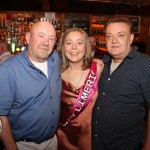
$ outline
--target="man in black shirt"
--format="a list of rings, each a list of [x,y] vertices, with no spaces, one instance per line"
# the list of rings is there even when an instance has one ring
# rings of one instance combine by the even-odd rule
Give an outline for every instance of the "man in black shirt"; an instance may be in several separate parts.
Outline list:
[[[150,109],[150,57],[146,55],[139,52],[131,47],[132,42],[134,38],[131,22],[126,18],[120,17],[116,17],[109,20],[106,25],[106,43],[107,49],[110,55],[104,56],[103,60],[104,62],[104,69],[102,73],[101,78],[99,82],[98,97],[96,101],[95,106],[93,110],[92,121],[92,149],[95,150],[141,150],[142,148],[143,137],[144,123],[146,108]],[[150,150],[150,141],[147,137],[144,147],[144,150]],[[150,133],[147,132],[148,136],[150,138]],[[150,116],[149,112],[148,117]],[[146,131],[150,131],[149,129]]]
[[[95,58],[102,59],[105,53],[106,55],[107,52],[103,50],[97,48],[97,44],[96,37],[93,35],[89,35],[88,38],[89,36],[89,40],[91,44],[92,52],[91,53],[93,58]]]

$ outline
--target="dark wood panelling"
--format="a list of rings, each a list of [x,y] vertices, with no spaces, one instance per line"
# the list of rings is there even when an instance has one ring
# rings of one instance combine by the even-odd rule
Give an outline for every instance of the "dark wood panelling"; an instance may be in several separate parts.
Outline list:
[[[124,4],[118,3],[117,6],[116,10],[117,14],[131,15],[140,15],[140,10],[138,5],[128,4]]]
[[[106,2],[94,1],[96,2],[91,1],[87,1],[71,0],[46,0],[48,1],[50,6],[50,10],[48,10],[52,12],[56,12],[82,13],[94,14],[109,15],[121,14],[128,15],[133,15],[146,16],[150,16],[150,5],[146,5],[148,1],[145,0],[143,4],[145,4],[144,5],[136,4],[131,4],[115,3],[114,1],[110,3]],[[44,0],[0,0],[0,11],[46,11],[42,9],[42,5]]]
[[[143,5],[141,6],[140,7],[140,14],[141,16],[150,17],[150,6],[148,5]]]
[[[0,11],[41,11],[42,9],[42,1],[40,0],[36,0],[38,1],[34,0],[0,0]]]
[[[59,11],[63,12],[80,13],[98,14],[107,15],[123,14],[124,15],[133,15],[138,16],[136,15],[143,16],[150,16],[150,5],[144,5],[148,3],[149,2],[144,1],[143,5],[142,5],[135,3],[125,4],[127,3],[118,3],[112,2],[114,3],[103,2],[99,2],[98,0],[94,2],[92,1],[87,1],[69,0],[53,0],[53,4],[54,2],[55,4],[53,8],[53,11],[59,12]],[[141,1],[137,2],[140,3],[140,2]],[[125,0],[124,2],[126,2]]]

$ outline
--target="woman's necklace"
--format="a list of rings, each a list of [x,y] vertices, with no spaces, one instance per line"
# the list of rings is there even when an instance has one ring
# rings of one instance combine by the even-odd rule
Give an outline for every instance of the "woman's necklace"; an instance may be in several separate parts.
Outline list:
[[[77,89],[80,83],[83,76],[83,69],[80,77],[75,87],[75,89]],[[68,82],[70,82],[69,69],[68,71]]]

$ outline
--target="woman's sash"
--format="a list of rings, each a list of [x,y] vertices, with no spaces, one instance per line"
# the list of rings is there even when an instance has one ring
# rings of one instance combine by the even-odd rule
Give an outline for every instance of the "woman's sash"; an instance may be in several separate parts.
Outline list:
[[[82,87],[78,96],[75,103],[72,107],[66,118],[67,118],[65,122],[60,125],[62,126],[66,126],[70,121],[78,116],[86,107],[90,101],[97,89],[98,78],[97,77],[97,66],[96,62],[93,62],[88,75],[85,81],[83,86]]]

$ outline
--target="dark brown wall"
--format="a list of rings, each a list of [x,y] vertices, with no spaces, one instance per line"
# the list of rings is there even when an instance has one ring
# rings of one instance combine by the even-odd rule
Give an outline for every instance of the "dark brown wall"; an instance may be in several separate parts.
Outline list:
[[[52,0],[50,1],[51,5],[51,11],[59,12],[60,11],[64,12],[77,13],[85,13],[107,15],[113,15],[117,14],[130,15],[149,16],[150,16],[150,5],[143,5],[131,4],[113,3],[95,2],[89,1],[85,1],[67,0]]]
[[[128,15],[129,15],[150,16],[150,4],[149,6],[144,5],[130,4],[112,3],[97,2],[87,1],[68,0],[46,0],[48,1],[50,5],[50,9],[49,11],[57,12],[82,13],[94,14],[109,15],[121,14]],[[42,9],[42,5],[44,0],[0,0],[0,11],[46,11]]]

